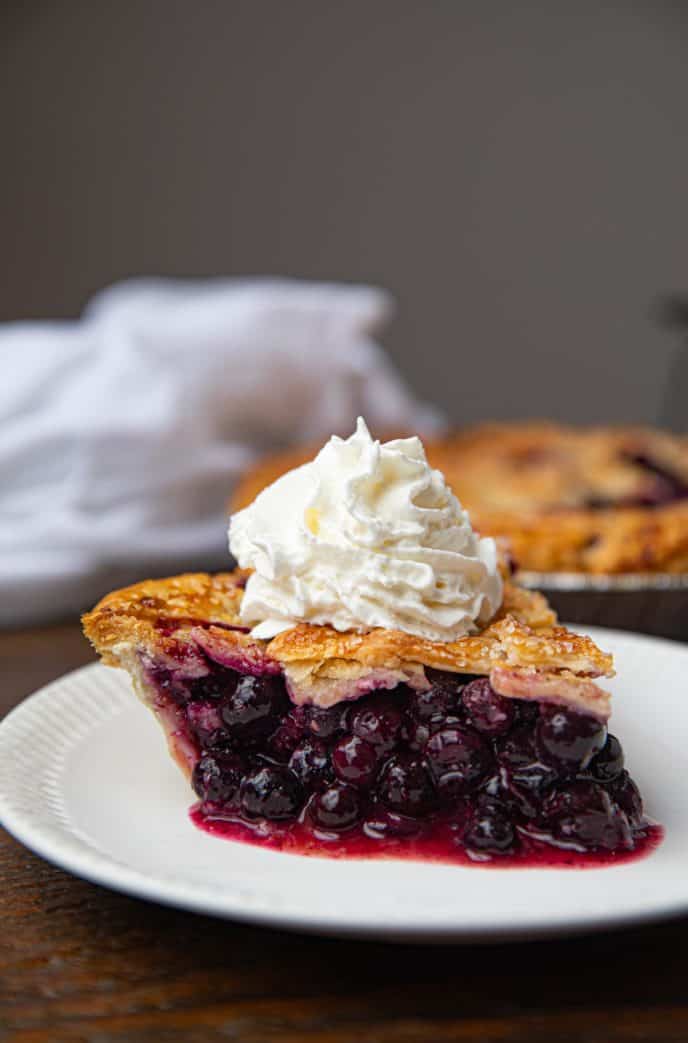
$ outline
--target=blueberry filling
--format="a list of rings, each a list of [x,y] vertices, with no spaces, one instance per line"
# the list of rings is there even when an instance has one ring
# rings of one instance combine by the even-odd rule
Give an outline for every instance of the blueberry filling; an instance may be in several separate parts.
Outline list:
[[[629,460],[648,474],[652,481],[645,499],[645,505],[653,506],[680,500],[688,497],[688,486],[680,477],[653,458],[644,453],[638,452],[630,452],[625,455]]]
[[[590,496],[584,505],[591,510],[602,510],[618,507],[659,507],[680,501],[688,498],[688,484],[679,476],[645,453],[628,450],[621,454],[622,459],[634,465],[645,473],[646,481],[643,490],[633,495],[618,499],[609,498],[602,496]]]
[[[322,792],[315,794],[308,808],[310,818],[314,825],[323,829],[339,831],[354,827],[360,819],[361,813],[360,799],[358,791],[352,786],[341,782],[336,782]]]
[[[260,817],[276,821],[295,818],[304,803],[304,789],[294,772],[287,767],[275,765],[265,765],[252,768],[242,779],[239,792],[241,811],[250,818]]]
[[[229,821],[275,823],[281,829],[310,830],[314,837],[341,837],[355,834],[378,840],[413,838],[441,825],[457,847],[480,859],[515,854],[534,842],[577,852],[631,850],[646,825],[639,791],[625,769],[621,744],[596,718],[563,706],[503,698],[493,690],[487,678],[428,671],[431,688],[418,693],[402,685],[392,692],[380,691],[326,710],[292,705],[281,676],[251,676],[208,662],[205,676],[185,678],[180,671],[151,667],[147,672],[158,693],[158,708],[173,707],[181,732],[196,752],[192,783],[204,814]]]

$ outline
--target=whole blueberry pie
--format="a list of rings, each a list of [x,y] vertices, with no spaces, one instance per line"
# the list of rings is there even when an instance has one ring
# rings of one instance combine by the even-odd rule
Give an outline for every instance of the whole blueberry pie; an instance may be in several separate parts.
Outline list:
[[[198,797],[193,819],[211,832],[309,854],[421,857],[460,861],[565,863],[619,860],[648,847],[658,834],[644,817],[640,793],[625,768],[621,744],[606,730],[611,700],[595,679],[613,675],[612,660],[589,639],[561,628],[543,596],[513,584],[493,538],[479,538],[441,473],[431,468],[418,438],[378,443],[361,420],[349,440],[332,438],[312,462],[287,473],[230,520],[230,546],[242,569],[221,575],[194,574],[143,583],[109,594],[84,620],[85,631],[106,663],[128,669],[140,698],[154,711],[167,736],[170,750]]]

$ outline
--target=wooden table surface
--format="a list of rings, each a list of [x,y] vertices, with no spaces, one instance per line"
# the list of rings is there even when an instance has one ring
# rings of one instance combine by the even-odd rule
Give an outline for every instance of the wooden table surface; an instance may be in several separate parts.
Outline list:
[[[426,947],[323,939],[237,925],[133,900],[74,878],[38,859],[0,831],[0,856],[2,920],[0,924],[0,1039],[21,1043],[84,1041],[95,1043],[204,1043],[208,1040],[298,1043],[400,1043],[456,1040],[501,1043],[622,1043],[688,1041],[688,920],[565,940],[515,945]],[[5,712],[39,685],[92,658],[76,624],[0,634],[1,710]]]

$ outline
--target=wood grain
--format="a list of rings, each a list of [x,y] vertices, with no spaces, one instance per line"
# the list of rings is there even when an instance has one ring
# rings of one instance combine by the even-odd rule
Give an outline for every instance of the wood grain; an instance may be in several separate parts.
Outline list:
[[[497,1043],[687,1043],[688,1027],[688,919],[639,929],[548,942],[484,947],[387,945],[383,943],[328,940],[231,924],[130,899],[78,880],[36,858],[4,833],[0,837],[0,1038],[17,1043],[51,1043],[62,1040],[95,1043],[207,1043],[210,1039],[251,1043],[402,1043],[458,1040]],[[3,676],[0,706],[5,711],[35,686],[91,658],[75,625],[0,635],[0,660]]]

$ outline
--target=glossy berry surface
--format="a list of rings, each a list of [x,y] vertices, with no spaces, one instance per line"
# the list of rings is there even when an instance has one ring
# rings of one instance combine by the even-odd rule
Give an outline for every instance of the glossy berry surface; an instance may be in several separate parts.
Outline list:
[[[554,838],[559,842],[576,846],[581,850],[592,848],[614,850],[630,842],[631,836],[629,823],[626,815],[602,787],[591,787],[595,792],[588,801],[579,806],[572,807],[570,811],[554,816],[549,827]]]
[[[411,717],[405,725],[405,733],[409,745],[413,750],[424,751],[431,737],[444,729],[454,727],[462,727],[465,723],[462,718],[454,714],[436,713],[430,717],[421,720]]]
[[[244,776],[240,789],[240,798],[242,810],[250,817],[262,817],[272,820],[290,819],[297,814],[303,803],[304,795],[301,783],[289,769],[282,767],[266,766],[257,769]]]
[[[409,706],[409,712],[417,721],[425,721],[433,717],[456,713],[460,705],[460,689],[455,685],[436,683],[430,689],[413,693]]]
[[[269,677],[242,676],[234,689],[221,703],[220,714],[225,725],[230,733],[245,739],[266,734],[267,730],[274,730],[278,723],[277,718],[288,709],[287,696],[280,681]]]
[[[208,749],[212,749],[225,746],[229,743],[229,736],[224,726],[215,701],[198,700],[190,703],[187,709],[187,717],[192,733],[201,747]]]
[[[226,804],[235,802],[238,798],[239,789],[247,766],[238,755],[232,754],[215,753],[204,755],[197,763],[192,774],[192,783],[194,790],[201,800]]]
[[[389,855],[488,864],[588,865],[624,860],[657,842],[660,832],[646,821],[639,792],[625,768],[622,747],[594,718],[556,704],[503,698],[493,690],[487,679],[428,670],[429,687],[420,693],[402,685],[393,691],[378,691],[328,709],[292,705],[283,678],[274,674],[244,675],[226,665],[191,656],[186,665],[146,668],[157,690],[156,710],[165,712],[184,741],[183,754],[195,763],[191,782],[200,802],[193,812],[194,821],[208,830],[245,841],[312,854]]]
[[[401,710],[388,695],[375,695],[365,701],[364,705],[353,708],[350,715],[350,728],[353,734],[374,746],[382,753],[391,751],[398,741],[402,728],[403,719]]]
[[[476,789],[489,773],[493,762],[491,749],[479,734],[464,728],[450,727],[439,731],[429,739],[425,750],[428,763],[440,794],[444,801],[450,801],[467,795]]]
[[[626,770],[608,787],[611,796],[624,812],[632,827],[638,827],[643,821],[643,802],[639,789]]]
[[[498,759],[500,778],[503,787],[518,806],[520,813],[527,818],[536,816],[550,789],[557,780],[557,774],[554,768],[541,760],[537,750],[532,726],[520,724],[498,747]]]
[[[542,708],[535,732],[537,749],[542,759],[560,770],[575,772],[586,768],[595,754],[599,752],[605,744],[606,732],[605,726],[592,716],[556,706]]]
[[[469,722],[475,729],[485,735],[492,736],[504,735],[510,730],[514,723],[516,715],[516,707],[514,701],[498,695],[492,688],[488,679],[484,678],[472,682],[463,689],[462,696],[463,705],[467,713]]]
[[[302,724],[292,712],[283,717],[275,730],[270,736],[268,742],[268,750],[271,756],[280,761],[288,761],[294,751],[304,739],[304,729]]]
[[[379,798],[388,809],[412,817],[422,816],[432,811],[437,802],[436,794],[428,768],[424,760],[409,754],[398,754],[389,760],[384,767],[378,780],[377,791]]]
[[[339,831],[350,828],[356,824],[360,816],[360,806],[357,791],[352,787],[346,784],[338,782],[316,795],[309,806],[309,814],[314,823],[323,829]]]
[[[515,830],[507,809],[496,801],[488,799],[481,799],[476,805],[463,836],[463,844],[468,850],[480,853],[497,854],[501,855],[511,850],[515,841]]]
[[[600,782],[610,782],[620,776],[624,769],[624,754],[619,740],[613,734],[608,734],[604,746],[592,759],[589,766],[589,774],[596,780]]]
[[[332,780],[333,774],[332,760],[328,748],[324,742],[316,739],[308,739],[297,746],[290,757],[289,764],[290,769],[306,789],[316,789],[326,784]]]
[[[378,770],[378,755],[374,746],[355,735],[351,735],[339,740],[335,745],[332,752],[332,761],[334,772],[340,780],[357,786],[367,788],[372,785]]]

